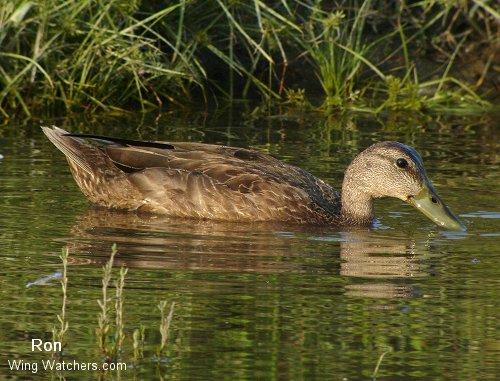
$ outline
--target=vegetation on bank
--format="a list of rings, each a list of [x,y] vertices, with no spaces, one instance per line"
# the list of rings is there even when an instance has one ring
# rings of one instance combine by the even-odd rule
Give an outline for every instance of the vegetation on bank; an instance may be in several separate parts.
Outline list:
[[[0,6],[0,113],[6,118],[18,115],[29,116],[40,111],[109,111],[133,108],[149,109],[165,106],[187,107],[193,102],[210,102],[223,99],[248,98],[329,112],[347,109],[378,111],[385,109],[421,110],[432,109],[483,108],[498,86],[498,47],[500,43],[500,11],[496,2],[487,0],[423,0],[418,2],[357,0],[330,1],[308,0],[243,1],[233,0],[182,0],[158,2],[135,0],[53,0],[12,0]]]

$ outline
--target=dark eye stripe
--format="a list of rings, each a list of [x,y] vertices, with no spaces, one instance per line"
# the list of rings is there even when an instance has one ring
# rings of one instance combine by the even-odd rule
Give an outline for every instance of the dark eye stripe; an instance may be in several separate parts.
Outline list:
[[[406,159],[402,158],[398,158],[400,159],[397,159],[396,164],[399,168],[403,168],[403,169],[408,167],[408,163]]]

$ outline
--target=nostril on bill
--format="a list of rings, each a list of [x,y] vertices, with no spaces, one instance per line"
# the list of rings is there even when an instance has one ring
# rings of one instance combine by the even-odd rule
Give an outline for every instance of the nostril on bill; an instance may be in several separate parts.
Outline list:
[[[432,196],[431,199],[432,202],[436,204],[438,203],[438,201],[436,197]]]

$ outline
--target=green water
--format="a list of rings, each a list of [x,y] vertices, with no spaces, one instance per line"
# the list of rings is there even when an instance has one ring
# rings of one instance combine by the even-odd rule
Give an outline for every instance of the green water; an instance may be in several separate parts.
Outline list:
[[[255,148],[302,167],[339,188],[345,167],[357,152],[378,140],[398,140],[414,147],[422,154],[429,175],[444,202],[469,227],[466,233],[441,231],[416,211],[396,200],[376,201],[377,220],[371,229],[344,229],[276,224],[244,224],[165,218],[143,218],[130,214],[92,208],[75,185],[63,157],[40,132],[38,124],[4,126],[0,134],[0,232],[0,379],[107,379],[244,380],[369,380],[380,359],[377,380],[495,380],[500,372],[499,284],[500,274],[500,175],[498,165],[498,122],[489,117],[461,118],[390,116],[380,120],[352,117],[328,120],[306,116],[255,119],[236,111],[231,114],[182,117],[164,116],[158,119],[49,120],[65,129],[135,138],[207,142]],[[31,339],[51,340],[63,299],[59,279],[47,279],[63,270],[59,255],[66,246],[70,250],[66,345],[61,361],[102,364],[96,333],[103,266],[114,242],[119,246],[115,265],[128,267],[124,298],[125,344],[119,360],[126,363],[128,369],[114,372],[86,371],[51,372],[40,369],[51,353],[31,352]],[[156,307],[161,300],[176,303],[165,352],[158,358],[160,312]],[[145,332],[144,354],[134,357],[132,332],[143,325]],[[13,360],[39,364],[36,374],[30,370],[9,370]]]

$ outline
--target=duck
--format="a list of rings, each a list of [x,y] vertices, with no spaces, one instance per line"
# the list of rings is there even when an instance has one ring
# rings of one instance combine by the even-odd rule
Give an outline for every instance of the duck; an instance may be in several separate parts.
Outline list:
[[[281,161],[269,155],[254,150],[220,145],[185,142],[142,141],[88,134],[70,133],[56,126],[48,127],[42,126],[43,131],[49,140],[65,155],[74,179],[83,193],[93,204],[107,208],[179,217],[233,221],[279,221],[289,223],[346,226],[365,226],[373,223],[373,200],[384,197],[397,198],[413,206],[440,227],[450,230],[465,230],[465,226],[451,212],[438,195],[426,173],[421,156],[412,148],[397,141],[382,141],[369,146],[355,157],[345,171],[341,192],[303,169]]]

